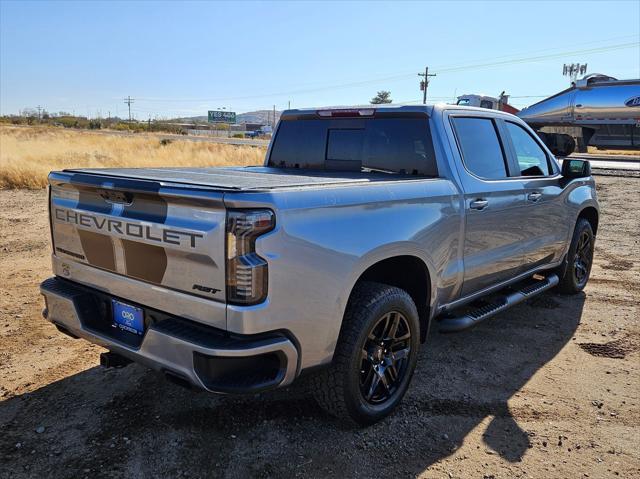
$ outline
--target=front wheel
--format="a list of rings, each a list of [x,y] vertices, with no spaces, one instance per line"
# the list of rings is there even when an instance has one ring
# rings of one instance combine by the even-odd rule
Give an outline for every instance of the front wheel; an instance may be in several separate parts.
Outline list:
[[[580,218],[577,223],[567,257],[567,262],[566,267],[558,285],[558,289],[561,293],[570,294],[574,294],[583,290],[587,283],[589,278],[593,260],[593,255],[595,243],[595,237],[590,224],[585,218]]]
[[[402,289],[374,282],[364,282],[357,285],[348,304],[337,346],[331,366],[313,378],[312,385],[315,399],[327,412],[341,419],[361,425],[369,425],[389,415],[399,403],[407,390],[416,365],[419,345],[419,323],[417,309],[410,295]]]

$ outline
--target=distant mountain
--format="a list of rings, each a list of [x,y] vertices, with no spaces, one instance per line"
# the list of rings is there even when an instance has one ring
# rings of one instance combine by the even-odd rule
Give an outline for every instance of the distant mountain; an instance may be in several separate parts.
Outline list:
[[[238,123],[251,123],[270,124],[273,120],[273,110],[260,110],[256,111],[241,113],[236,116]],[[275,120],[276,122],[280,119],[281,111],[276,110],[275,115]]]
[[[209,117],[205,116],[195,116],[193,117],[185,117],[177,118],[169,121],[176,121],[188,123],[194,122],[199,123],[206,123]]]
[[[273,110],[257,110],[259,111],[254,111],[236,114],[236,119],[237,123],[247,123],[270,124],[273,120]],[[188,122],[207,123],[208,117],[206,116],[196,116],[192,117],[179,118],[173,121]],[[275,110],[276,123],[278,121],[282,112]]]

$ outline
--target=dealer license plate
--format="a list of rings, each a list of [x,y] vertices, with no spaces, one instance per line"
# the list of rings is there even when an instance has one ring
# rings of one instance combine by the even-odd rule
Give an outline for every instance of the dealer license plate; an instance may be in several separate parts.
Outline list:
[[[133,334],[140,335],[144,335],[144,313],[142,309],[116,300],[112,300],[113,322],[112,326],[119,329]]]

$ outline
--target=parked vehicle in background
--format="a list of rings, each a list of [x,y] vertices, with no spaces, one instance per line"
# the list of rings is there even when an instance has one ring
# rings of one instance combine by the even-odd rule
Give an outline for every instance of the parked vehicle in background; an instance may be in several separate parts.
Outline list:
[[[248,132],[246,136],[250,138],[254,138],[265,137],[272,134],[273,131],[272,127],[268,125],[263,125],[265,126],[260,127],[260,129]]]
[[[509,96],[502,92],[499,98],[483,95],[467,94],[457,97],[457,101],[456,104],[462,106],[470,106],[502,111],[513,114],[516,114],[519,110],[508,103]]]
[[[586,146],[590,144],[603,147],[627,147],[640,148],[640,79],[630,80],[619,80],[602,74],[591,74],[572,83],[571,87],[522,110],[516,114],[537,131],[544,127],[578,127],[581,132],[577,139],[581,151],[586,152]],[[542,133],[551,141],[560,141],[552,138],[560,134],[552,132]],[[565,156],[572,152],[567,150],[560,153]]]
[[[315,398],[330,414],[363,426],[384,418],[398,405],[410,384],[420,349],[432,326],[448,332],[460,331],[555,286],[567,294],[581,291],[588,282],[598,224],[598,204],[588,162],[569,160],[560,165],[531,129],[518,117],[495,110],[441,105],[434,106],[284,111],[261,168],[79,169],[52,172],[49,177],[54,276],[40,286],[46,301],[45,317],[64,333],[108,347],[102,358],[104,365],[122,365],[133,360],[160,371],[176,382],[219,393],[248,393],[287,385],[307,375]]]

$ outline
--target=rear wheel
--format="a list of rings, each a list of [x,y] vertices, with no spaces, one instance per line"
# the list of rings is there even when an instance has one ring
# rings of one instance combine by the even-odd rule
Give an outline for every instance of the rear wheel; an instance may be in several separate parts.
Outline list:
[[[419,322],[416,307],[408,293],[399,288],[371,282],[364,282],[357,285],[349,302],[332,364],[312,380],[314,395],[321,407],[336,417],[361,425],[369,425],[389,415],[399,403],[406,392],[416,365],[419,342]]]
[[[568,294],[573,294],[582,291],[588,282],[592,265],[595,242],[595,238],[590,224],[585,218],[580,218],[577,223],[567,257],[567,265],[558,285],[558,290],[563,293]]]

